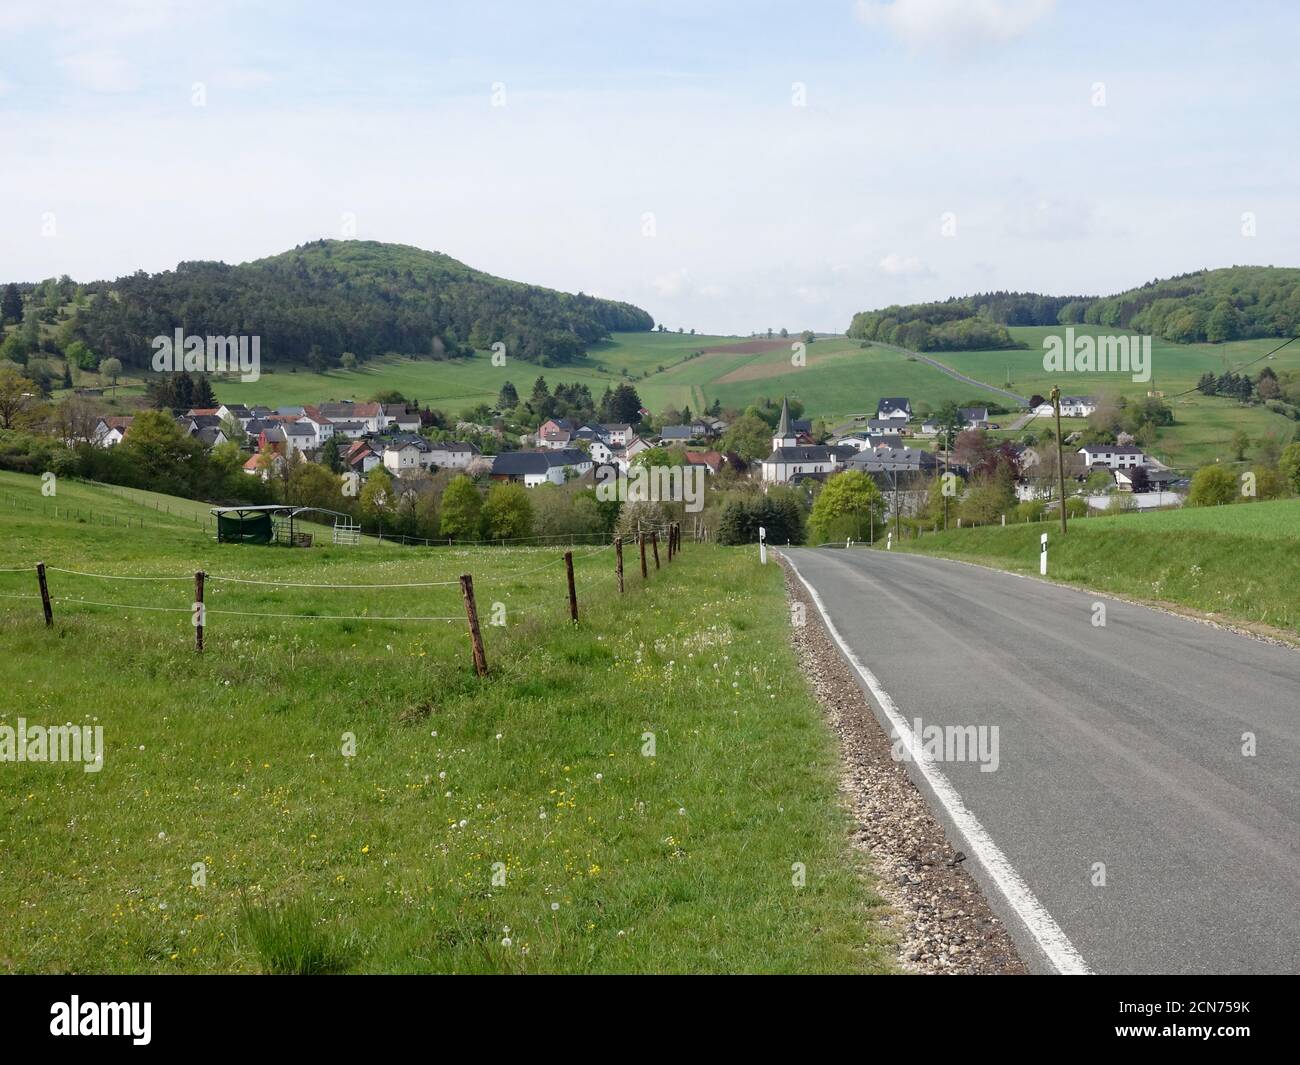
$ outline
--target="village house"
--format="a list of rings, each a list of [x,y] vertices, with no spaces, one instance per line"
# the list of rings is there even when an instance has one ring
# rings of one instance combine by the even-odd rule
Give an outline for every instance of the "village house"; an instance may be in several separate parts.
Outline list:
[[[474,459],[481,455],[480,449],[475,444],[459,441],[430,441],[430,465],[438,468],[455,469],[467,469]]]
[[[1090,468],[1098,466],[1114,470],[1143,466],[1145,462],[1145,455],[1141,448],[1129,445],[1093,444],[1079,448],[1077,452],[1082,456],[1085,467]]]
[[[376,451],[368,440],[357,440],[341,455],[341,460],[349,470],[363,475],[368,473],[376,466],[382,464],[382,454]]]
[[[702,466],[711,474],[718,474],[725,462],[723,456],[715,450],[708,451],[687,451],[686,456],[687,464]]]
[[[877,418],[868,420],[867,425],[867,432],[872,435],[902,435],[908,432],[906,420],[898,419],[883,419]]]
[[[670,445],[688,442],[698,435],[692,425],[669,425],[663,426],[659,434],[660,441],[665,445]]]
[[[1098,404],[1096,397],[1090,396],[1064,396],[1060,396],[1061,416],[1080,418],[1087,417],[1096,411]],[[1055,415],[1053,405],[1050,400],[1042,403],[1034,409],[1035,416],[1050,416]]]
[[[403,436],[387,442],[383,446],[382,459],[384,467],[399,477],[417,471],[427,469],[431,464],[431,449],[428,442],[419,436]]]
[[[258,476],[265,481],[274,476],[281,476],[285,466],[285,458],[277,452],[270,452],[269,457],[263,460],[263,453],[255,454],[242,465],[244,473],[254,476]]]
[[[903,472],[930,474],[942,467],[942,461],[929,451],[904,447],[891,448],[883,447],[866,450],[849,460],[847,468],[873,474]]]
[[[612,457],[615,464],[626,473],[634,459],[643,452],[650,449],[651,445],[641,437],[634,435],[622,448],[614,449]]]
[[[541,424],[538,429],[537,440],[539,446],[550,449],[563,449],[571,446],[578,427],[568,419],[549,419]]]
[[[316,406],[306,406],[302,417],[298,419],[299,423],[308,425],[312,428],[314,435],[314,447],[320,447],[335,434],[335,428],[333,422],[324,416]]]
[[[242,404],[223,404],[216,409],[217,415],[224,421],[228,420],[239,425],[240,429],[245,429],[248,422],[253,416],[249,408]]]
[[[960,408],[959,414],[964,424],[967,429],[982,429],[988,427],[988,412],[986,407],[973,407],[971,408]]]
[[[598,427],[604,431],[607,442],[611,448],[625,447],[634,434],[631,426],[623,423],[614,423],[610,424],[602,424]]]
[[[886,397],[879,400],[875,421],[888,421],[896,430],[899,425],[905,425],[912,417],[912,411],[909,397]]]
[[[1181,476],[1177,471],[1153,469],[1145,466],[1115,469],[1113,473],[1116,486],[1122,491],[1135,492],[1159,492],[1172,488]]]
[[[593,468],[591,456],[579,449],[554,449],[544,448],[538,451],[519,451],[502,453],[494,457],[491,472],[492,480],[521,482],[527,487],[535,487],[545,483],[564,484],[568,478],[581,476]]]
[[[344,419],[335,420],[331,419],[331,424],[333,428],[333,435],[342,439],[353,441],[360,439],[367,433],[367,427],[364,421]]]
[[[130,427],[134,416],[106,416],[99,419],[93,432],[91,443],[100,448],[112,448],[122,441]]]
[[[317,446],[317,439],[315,427],[307,421],[292,420],[281,423],[280,428],[288,444],[289,450],[286,455],[292,452],[304,453],[315,450]]]

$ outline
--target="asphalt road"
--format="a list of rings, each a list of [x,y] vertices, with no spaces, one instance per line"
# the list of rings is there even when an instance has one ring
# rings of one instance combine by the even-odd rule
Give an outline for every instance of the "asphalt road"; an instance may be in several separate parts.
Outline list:
[[[1030,398],[1021,396],[1011,391],[972,378],[926,354],[879,341],[871,342],[879,347],[893,350],[927,364],[959,382],[999,394],[1019,406],[1027,406]]]
[[[1072,954],[1097,973],[1300,973],[1300,653],[1161,612],[983,568],[893,551],[782,549],[817,595],[844,642],[876,684],[872,707],[888,722],[887,699],[908,724],[998,727],[998,768],[982,773],[978,759],[930,764],[941,793],[914,762],[909,767],[951,832],[972,834],[961,805],[988,837],[955,840],[1032,965],[1049,972]],[[1105,603],[1105,627],[1094,626],[1094,602]],[[1244,733],[1255,734],[1256,755],[1243,755]],[[1096,863],[1105,863],[1105,885],[1095,885]],[[1032,894],[1017,899],[1017,883]]]

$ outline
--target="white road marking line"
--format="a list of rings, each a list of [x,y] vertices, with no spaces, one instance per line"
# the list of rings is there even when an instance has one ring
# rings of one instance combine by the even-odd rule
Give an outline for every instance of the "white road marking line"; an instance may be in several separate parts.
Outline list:
[[[937,764],[916,743],[911,728],[878,679],[847,644],[832,621],[823,600],[787,554],[783,552],[784,557],[813,600],[830,634],[878,702],[898,737],[907,745],[911,757],[964,840],[966,846],[982,865],[1053,967],[1062,975],[1089,975],[1093,972],[1066,935],[968,807]]]

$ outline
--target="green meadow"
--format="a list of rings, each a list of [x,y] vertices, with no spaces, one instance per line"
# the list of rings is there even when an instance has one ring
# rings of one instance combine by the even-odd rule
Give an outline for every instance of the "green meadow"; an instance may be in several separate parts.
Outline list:
[[[1172,603],[1232,620],[1265,624],[1296,636],[1300,629],[1300,499],[1255,501],[1224,506],[1091,517],[1071,521],[1065,537],[1054,522],[955,529],[901,542],[896,548],[977,562],[1025,574],[1038,574],[1040,534],[1046,531],[1050,536],[1049,579],[1138,599]]]
[[[38,479],[7,474],[0,490],[0,723],[103,727],[105,754],[98,773],[75,763],[1,762],[0,970],[37,973],[620,972],[877,972],[893,964],[868,872],[849,850],[847,819],[838,801],[836,748],[792,655],[781,572],[745,552],[695,544],[643,581],[629,553],[626,594],[616,591],[612,548],[575,550],[580,622],[569,622],[561,552],[547,549],[216,546],[196,514],[86,485],[59,484],[59,516],[40,505]],[[473,574],[490,674],[474,675],[457,577]],[[207,572],[205,652],[194,652],[192,572]],[[48,564],[55,626],[44,626],[32,565]]]
[[[525,396],[539,374],[550,383],[581,382],[598,398],[606,388],[631,383],[650,410],[704,410],[716,400],[730,410],[786,394],[803,402],[807,415],[833,422],[850,415],[873,412],[880,397],[901,395],[934,409],[949,401],[1006,403],[1000,394],[960,382],[897,349],[877,345],[866,348],[845,337],[822,337],[806,347],[806,365],[791,364],[793,338],[756,352],[752,338],[653,333],[618,333],[609,341],[593,345],[586,360],[570,366],[544,367],[518,360],[494,367],[489,353],[442,362],[395,355],[376,359],[353,371],[313,372],[302,366],[269,366],[256,383],[220,378],[214,385],[221,401],[285,406],[328,400],[364,400],[391,389],[455,416],[480,404],[494,405],[503,382],[509,380]],[[1063,327],[1013,327],[1012,336],[1029,345],[1026,349],[935,353],[932,357],[973,379],[1023,395],[1044,394],[1058,384],[1066,394],[1110,394],[1141,397],[1150,390],[1163,391],[1175,414],[1176,424],[1161,430],[1154,453],[1167,464],[1187,468],[1229,457],[1233,433],[1243,429],[1254,442],[1271,433],[1289,442],[1296,423],[1261,406],[1245,407],[1229,399],[1190,393],[1202,373],[1233,369],[1278,346],[1277,339],[1179,346],[1156,338],[1152,346],[1153,380],[1143,384],[1122,373],[1049,373],[1043,370],[1043,338],[1063,334]],[[1300,345],[1292,345],[1266,363],[1277,370],[1300,369]],[[123,411],[144,387],[130,378],[117,392]],[[1075,326],[1076,334],[1105,335],[1105,327]]]
[[[520,361],[494,367],[489,352],[467,359],[439,362],[394,355],[375,360],[354,371],[311,372],[305,368],[275,367],[254,383],[222,378],[215,386],[221,401],[275,406],[308,403],[324,399],[365,399],[389,389],[454,414],[480,403],[494,404],[502,384],[509,379],[523,395],[540,374],[550,382],[584,382],[597,399],[606,387],[631,383],[650,410],[681,409],[700,411],[717,400],[728,409],[787,394],[801,399],[811,415],[828,418],[873,411],[880,397],[901,394],[936,407],[947,400],[978,399],[981,389],[958,382],[925,364],[883,347],[864,348],[843,337],[822,337],[807,347],[806,366],[792,365],[790,342],[768,351],[706,351],[711,347],[748,346],[747,339],[669,333],[618,334],[610,341],[593,345],[585,362],[550,368]]]

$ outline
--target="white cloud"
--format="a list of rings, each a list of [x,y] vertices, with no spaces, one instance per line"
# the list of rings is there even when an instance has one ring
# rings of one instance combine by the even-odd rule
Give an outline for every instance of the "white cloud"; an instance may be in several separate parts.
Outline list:
[[[879,261],[878,265],[881,270],[887,274],[895,276],[918,276],[930,274],[928,267],[916,256],[906,256],[895,252],[887,255]]]
[[[674,297],[682,294],[686,286],[688,275],[688,271],[684,268],[679,268],[652,278],[651,284],[660,295],[666,298]]]
[[[113,93],[130,91],[137,86],[137,80],[131,66],[120,53],[112,49],[94,49],[67,55],[59,60],[59,66],[81,87],[97,92]]]
[[[1082,238],[1094,234],[1096,209],[1093,204],[1081,199],[1042,196],[1023,200],[1006,208],[1004,218],[1004,228],[1009,235],[1037,240],[1058,241]]]
[[[857,15],[867,26],[882,26],[914,49],[934,47],[952,51],[973,49],[982,45],[1005,43],[1021,36],[1053,10],[1056,0],[857,0]]]

